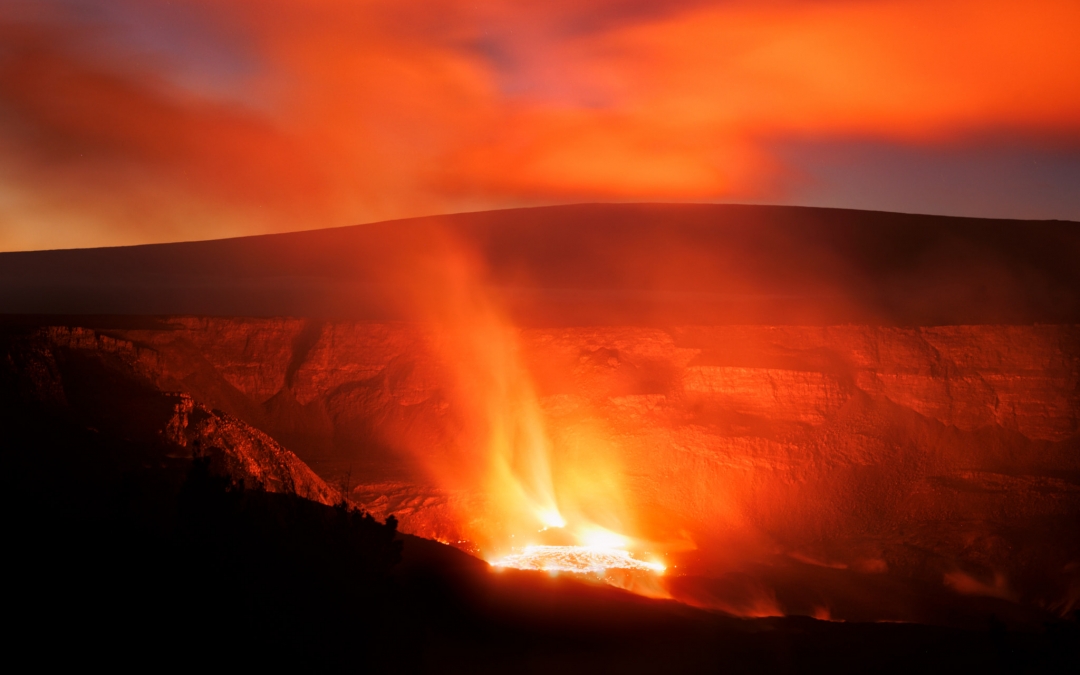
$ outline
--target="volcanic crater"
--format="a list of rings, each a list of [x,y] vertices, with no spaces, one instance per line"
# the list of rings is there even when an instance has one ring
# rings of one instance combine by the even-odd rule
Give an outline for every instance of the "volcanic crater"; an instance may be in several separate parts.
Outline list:
[[[447,543],[490,561],[542,541],[542,521],[527,527],[479,467],[492,456],[492,421],[512,418],[506,444],[540,443],[495,467],[517,476],[522,458],[540,452],[550,496],[526,479],[517,488],[537,504],[546,498],[598,528],[624,535],[667,567],[661,579],[638,591],[740,616],[801,615],[848,621],[898,621],[978,628],[990,615],[1017,626],[1071,616],[1080,601],[1080,302],[1071,257],[1080,247],[1074,224],[989,221],[766,207],[614,205],[498,212],[228,241],[98,250],[3,254],[4,378],[11,395],[78,420],[85,427],[165,447],[139,464],[179,462],[197,447],[212,448],[221,469],[254,485],[331,505],[343,498],[381,520],[394,514],[402,532]],[[438,310],[452,299],[463,321]]]

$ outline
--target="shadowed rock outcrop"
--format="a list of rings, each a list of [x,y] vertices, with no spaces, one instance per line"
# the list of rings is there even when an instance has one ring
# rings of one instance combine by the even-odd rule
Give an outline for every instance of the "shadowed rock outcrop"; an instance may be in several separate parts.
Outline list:
[[[98,433],[142,446],[145,450],[116,467],[122,472],[143,465],[189,459],[193,456],[210,456],[214,470],[255,489],[293,494],[330,505],[341,499],[340,491],[334,491],[299,458],[263,432],[229,414],[202,404],[180,389],[163,386],[165,368],[159,352],[124,339],[80,327],[52,326],[30,331],[9,331],[2,336],[7,394],[38,406],[40,413],[82,425]]]

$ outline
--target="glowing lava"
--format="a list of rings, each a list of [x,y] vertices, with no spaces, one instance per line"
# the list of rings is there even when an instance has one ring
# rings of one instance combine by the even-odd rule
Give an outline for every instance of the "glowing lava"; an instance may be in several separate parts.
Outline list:
[[[611,569],[624,569],[662,573],[666,568],[661,564],[634,559],[627,550],[593,546],[562,546],[532,545],[524,548],[523,552],[509,555],[493,563],[493,566],[532,570],[601,574]]]

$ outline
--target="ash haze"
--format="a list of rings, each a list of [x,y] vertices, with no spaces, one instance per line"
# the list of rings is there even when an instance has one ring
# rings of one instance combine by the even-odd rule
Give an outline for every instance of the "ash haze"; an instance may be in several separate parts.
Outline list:
[[[199,239],[319,228],[422,215],[587,201],[755,202],[1021,219],[1080,219],[1080,42],[1080,6],[1074,0],[819,0],[642,2],[638,0],[526,3],[503,0],[321,1],[0,0],[0,251],[85,247]]]

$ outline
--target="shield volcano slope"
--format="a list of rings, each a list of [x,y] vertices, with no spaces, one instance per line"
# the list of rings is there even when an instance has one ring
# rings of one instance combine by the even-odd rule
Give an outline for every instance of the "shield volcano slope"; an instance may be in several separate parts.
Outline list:
[[[676,324],[796,324],[881,323],[915,325],[986,323],[1076,322],[1080,316],[1080,274],[1073,262],[1080,247],[1080,232],[1074,222],[972,219],[816,208],[724,205],[600,204],[508,210],[405,220],[323,230],[212,241],[83,250],[0,253],[0,313],[181,314],[232,316],[297,316],[336,319],[408,319],[410,310],[400,304],[401,289],[426,282],[411,272],[452,247],[467,251],[485,272],[484,281],[519,325]]]

